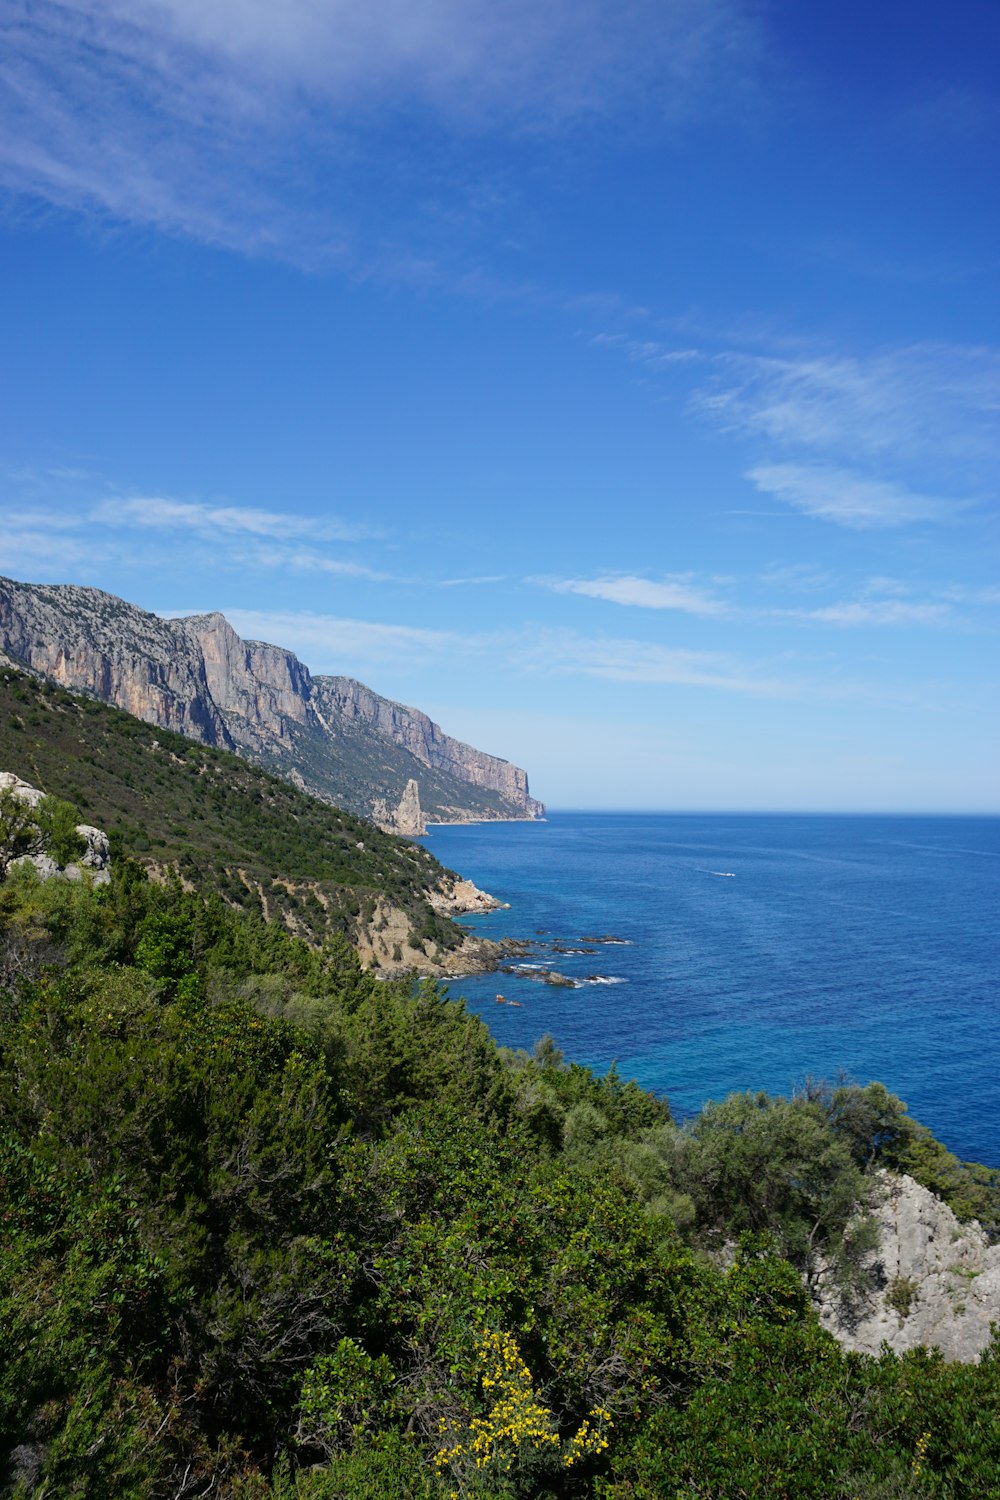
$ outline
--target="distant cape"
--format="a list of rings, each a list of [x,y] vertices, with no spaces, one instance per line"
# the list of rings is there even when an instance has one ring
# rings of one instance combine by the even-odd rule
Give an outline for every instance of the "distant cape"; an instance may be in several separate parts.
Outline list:
[[[0,578],[0,649],[13,663],[131,713],[144,721],[248,758],[329,802],[370,819],[389,831],[413,835],[423,831],[425,820],[445,823],[543,817],[544,806],[530,796],[526,771],[450,737],[422,711],[385,699],[357,680],[342,676],[313,676],[291,651],[263,642],[242,640],[220,612],[166,620],[98,589],[73,585],[33,585]]]

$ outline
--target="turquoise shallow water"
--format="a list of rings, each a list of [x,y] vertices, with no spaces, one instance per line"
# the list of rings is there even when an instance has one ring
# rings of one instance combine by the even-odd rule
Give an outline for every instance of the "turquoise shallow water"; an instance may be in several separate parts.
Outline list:
[[[504,1045],[528,1047],[549,1031],[570,1058],[603,1069],[616,1060],[621,1073],[662,1094],[682,1116],[736,1088],[786,1092],[807,1077],[881,1079],[957,1154],[1000,1166],[1000,819],[552,813],[547,823],[433,828],[426,843],[437,857],[511,905],[510,910],[470,919],[467,925],[485,936],[536,937],[541,947],[524,961],[556,969],[579,983],[572,989],[548,987],[520,973],[471,977],[452,984]],[[610,935],[623,941],[585,954],[552,953],[550,944],[579,948],[583,937]],[[495,1004],[497,991],[522,1005]]]

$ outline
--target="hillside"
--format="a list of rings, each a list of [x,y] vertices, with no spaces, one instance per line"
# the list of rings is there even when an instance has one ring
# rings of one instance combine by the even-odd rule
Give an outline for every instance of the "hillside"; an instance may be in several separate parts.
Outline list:
[[[0,578],[0,649],[15,665],[28,667],[75,691],[87,693],[156,725],[217,748],[232,750],[318,796],[393,831],[412,835],[422,831],[424,818],[442,822],[541,817],[544,807],[529,795],[527,773],[508,762],[455,740],[418,710],[387,700],[349,677],[313,676],[293,653],[268,643],[241,640],[220,613],[165,620],[100,590],[69,585],[31,585]]]
[[[431,972],[475,961],[464,934],[443,913],[454,878],[422,846],[403,840],[316,799],[241,758],[151,726],[133,716],[8,668],[0,671],[0,768],[78,806],[86,821],[108,830],[114,849],[157,871],[175,870],[187,884],[218,892],[233,905],[277,920],[289,931],[317,944],[335,933],[347,936],[374,963],[387,969],[417,967]]]
[[[498,1051],[483,1024],[427,981],[375,980],[341,943],[316,950],[202,893],[151,881],[121,859],[102,889],[17,869],[0,886],[0,1489],[16,1499],[193,1500],[742,1500],[983,1500],[996,1494],[1000,1463],[1000,1337],[977,1339],[978,1362],[950,1363],[923,1350],[848,1355],[817,1320],[806,1287],[820,1267],[852,1301],[876,1244],[872,1186],[901,1171],[950,1181],[955,1212],[996,1221],[996,1175],[971,1172],[947,1154],[880,1085],[815,1088],[786,1099],[736,1094],[678,1128],[665,1104],[611,1073],[599,1079],[543,1039],[532,1056]],[[873,1289],[892,1327],[923,1299],[888,1240],[882,1250],[892,1281]],[[944,1265],[962,1250],[955,1221],[939,1217]],[[948,1274],[975,1276],[983,1262],[963,1259]]]

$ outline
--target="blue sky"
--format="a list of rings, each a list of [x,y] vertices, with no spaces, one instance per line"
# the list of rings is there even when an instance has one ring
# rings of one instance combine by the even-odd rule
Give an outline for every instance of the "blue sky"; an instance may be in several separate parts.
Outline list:
[[[450,732],[528,767],[534,792],[556,807],[997,811],[1000,407],[999,10],[994,0],[912,6],[883,0],[631,0],[284,0],[3,0],[0,75],[0,507],[0,572],[25,580],[92,583],[164,614],[221,608],[241,632],[292,647],[314,671],[344,672],[431,713]]]

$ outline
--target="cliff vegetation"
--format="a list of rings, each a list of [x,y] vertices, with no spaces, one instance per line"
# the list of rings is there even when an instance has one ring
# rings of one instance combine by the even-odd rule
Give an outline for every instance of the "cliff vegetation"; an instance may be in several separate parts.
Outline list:
[[[440,821],[539,817],[545,809],[529,795],[527,773],[508,762],[452,738],[420,711],[389,700],[349,677],[313,676],[291,651],[264,642],[242,640],[219,612],[165,620],[100,590],[72,585],[31,585],[0,577],[0,656],[153,724],[209,746],[234,751],[321,798],[401,834],[420,834],[425,816]]]

